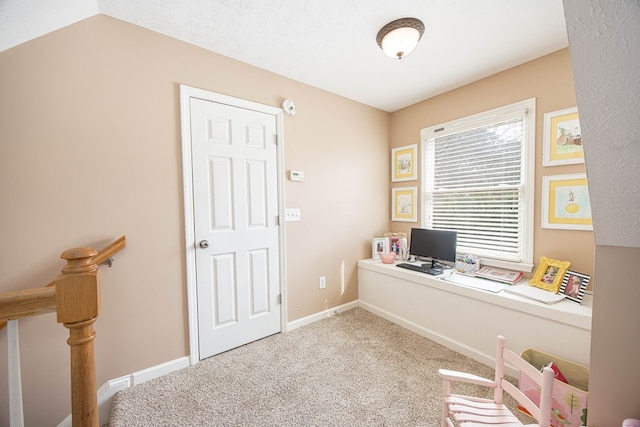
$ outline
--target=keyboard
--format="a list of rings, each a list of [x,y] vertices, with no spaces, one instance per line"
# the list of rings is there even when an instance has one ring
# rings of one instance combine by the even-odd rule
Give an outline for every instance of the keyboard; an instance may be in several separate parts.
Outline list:
[[[443,273],[443,269],[439,268],[423,267],[425,266],[420,265],[405,263],[401,263],[396,265],[397,267],[428,274],[433,275],[439,275]]]

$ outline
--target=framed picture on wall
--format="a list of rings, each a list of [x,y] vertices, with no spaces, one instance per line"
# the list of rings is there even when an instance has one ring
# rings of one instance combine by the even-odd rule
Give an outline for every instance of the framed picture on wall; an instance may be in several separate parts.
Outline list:
[[[398,187],[396,188],[392,188],[392,221],[417,222],[417,187]]]
[[[417,179],[417,144],[410,145],[392,149],[392,182],[408,181]]]
[[[585,174],[569,174],[567,175],[543,176],[542,189],[542,227],[545,228],[579,230],[593,230],[592,217],[588,188],[587,179]]]
[[[584,155],[578,111],[576,107],[561,110],[544,114],[543,155],[543,166],[551,166],[584,163]]]

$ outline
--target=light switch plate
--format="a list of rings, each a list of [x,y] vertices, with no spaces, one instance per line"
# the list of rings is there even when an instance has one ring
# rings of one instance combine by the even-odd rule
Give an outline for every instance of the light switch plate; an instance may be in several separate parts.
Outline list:
[[[301,216],[300,209],[298,208],[287,208],[285,211],[285,221],[288,222],[301,221]]]

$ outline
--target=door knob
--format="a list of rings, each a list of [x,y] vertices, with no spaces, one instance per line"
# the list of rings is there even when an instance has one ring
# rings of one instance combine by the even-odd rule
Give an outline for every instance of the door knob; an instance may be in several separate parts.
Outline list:
[[[201,240],[199,244],[200,248],[205,249],[209,247],[209,242],[206,240]]]

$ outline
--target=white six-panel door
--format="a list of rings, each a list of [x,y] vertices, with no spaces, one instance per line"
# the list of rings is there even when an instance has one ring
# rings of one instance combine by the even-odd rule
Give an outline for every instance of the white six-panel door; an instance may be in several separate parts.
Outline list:
[[[279,241],[277,163],[277,130],[276,117],[272,114],[191,97],[189,101],[194,230],[195,267],[199,360],[278,332],[281,328]]]

